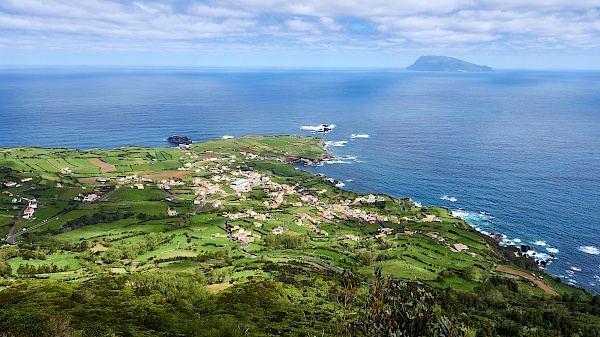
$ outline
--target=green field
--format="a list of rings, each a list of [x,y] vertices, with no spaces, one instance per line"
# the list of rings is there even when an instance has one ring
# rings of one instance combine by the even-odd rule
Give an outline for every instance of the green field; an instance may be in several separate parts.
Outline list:
[[[6,238],[13,224],[18,223],[17,245],[0,247],[0,309],[10,308],[11,292],[40,287],[50,296],[70,292],[68,297],[40,302],[44,305],[62,305],[74,325],[75,335],[169,335],[162,327],[197,329],[178,335],[194,335],[198,331],[207,331],[207,336],[241,336],[238,330],[228,332],[233,317],[254,329],[248,336],[293,335],[327,335],[344,315],[341,306],[349,276],[359,284],[349,307],[350,319],[356,320],[377,272],[403,282],[415,282],[445,301],[436,304],[435,310],[451,317],[454,321],[474,325],[475,336],[571,336],[534,320],[537,328],[514,333],[496,327],[528,321],[514,312],[535,316],[536,305],[566,309],[564,303],[522,277],[496,272],[496,265],[506,265],[544,277],[544,282],[564,296],[576,324],[584,314],[593,321],[592,294],[562,283],[537,269],[535,262],[500,246],[451,214],[446,207],[417,207],[408,200],[385,196],[374,202],[357,199],[368,195],[338,189],[324,179],[285,163],[297,157],[315,160],[327,155],[320,138],[288,136],[270,137],[252,136],[194,144],[189,148],[152,148],[132,147],[84,150],[29,148],[0,149],[0,183],[33,178],[17,187],[0,186],[0,235]],[[107,314],[102,308],[96,311],[109,318],[94,326],[80,322],[80,317],[91,317],[90,307],[103,308],[121,304],[138,310],[131,314],[122,306]],[[32,220],[20,220],[19,213],[33,197],[39,203]],[[131,332],[143,325],[135,334],[106,328],[120,324],[113,316],[117,312],[126,319]],[[116,171],[103,172],[88,161],[91,157],[115,166]],[[172,311],[181,324],[161,315],[157,307]],[[378,230],[383,227],[393,228],[392,234],[377,239]],[[310,319],[323,330],[307,334]],[[468,246],[461,253],[449,250],[454,243]],[[58,218],[30,231],[22,231],[53,217]],[[593,335],[577,323],[579,337]],[[269,327],[273,333],[258,334],[256,326]],[[422,222],[429,215],[436,216],[441,222]],[[242,177],[248,186],[229,185]],[[99,197],[87,202],[83,199],[94,193]],[[548,309],[542,316],[559,317]],[[24,198],[20,203],[11,202],[17,196]],[[63,318],[43,316],[54,322]],[[312,316],[317,309],[322,321]],[[427,236],[436,233],[443,241]],[[488,334],[487,325],[497,330]],[[285,233],[272,233],[281,227]],[[220,331],[214,327],[224,321]],[[303,226],[296,224],[302,216]]]

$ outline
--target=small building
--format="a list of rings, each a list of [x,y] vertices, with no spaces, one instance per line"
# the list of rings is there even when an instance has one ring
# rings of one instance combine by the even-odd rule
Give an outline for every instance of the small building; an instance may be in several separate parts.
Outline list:
[[[26,183],[24,182],[28,182],[34,179],[30,177],[26,177],[26,178],[21,179],[21,182]]]
[[[247,187],[249,183],[250,182],[246,179],[240,178],[230,183],[230,187],[235,190],[241,190]]]
[[[168,216],[172,216],[170,217],[176,216],[178,215],[177,211],[172,209],[168,209],[167,214],[168,212]]]
[[[98,195],[94,194],[90,194],[86,196],[85,196],[83,200],[85,202],[92,202],[98,199],[99,197]]]
[[[28,208],[23,211],[23,218],[30,219],[33,214],[34,214],[35,210],[34,208]]]
[[[453,244],[450,249],[454,252],[460,252],[464,250],[468,250],[469,249],[468,246],[465,245],[460,243],[455,243],[457,244]]]

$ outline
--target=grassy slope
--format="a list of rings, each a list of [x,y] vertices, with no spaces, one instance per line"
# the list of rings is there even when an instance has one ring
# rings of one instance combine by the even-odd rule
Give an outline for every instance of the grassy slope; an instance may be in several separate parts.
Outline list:
[[[214,209],[209,203],[195,215],[188,215],[199,206],[191,203],[194,196],[191,187],[178,187],[190,191],[180,199],[173,199],[155,186],[155,182],[146,182],[143,190],[132,188],[133,182],[126,182],[106,200],[87,205],[72,200],[79,195],[92,193],[95,187],[107,188],[99,183],[83,182],[78,179],[100,176],[99,169],[88,162],[87,158],[98,158],[117,167],[117,171],[101,174],[112,179],[110,185],[117,186],[118,179],[128,175],[170,172],[188,164],[188,174],[176,179],[190,186],[194,178],[210,180],[214,175],[229,175],[231,171],[211,172],[226,166],[234,169],[253,170],[270,177],[271,181],[297,187],[300,193],[317,196],[320,201],[333,204],[356,199],[360,194],[335,188],[321,178],[274,160],[284,155],[317,158],[325,153],[318,138],[288,136],[272,137],[253,136],[194,144],[191,149],[129,147],[110,150],[97,149],[84,151],[61,149],[21,148],[0,150],[0,182],[17,181],[26,177],[34,177],[32,181],[15,188],[1,187],[1,191],[37,198],[42,207],[36,212],[37,222],[56,214],[65,214],[60,218],[26,235],[23,250],[41,248],[46,254],[45,260],[30,256],[24,259],[22,251],[5,260],[12,268],[12,278],[23,276],[16,273],[20,264],[70,266],[69,272],[46,275],[51,279],[74,279],[83,282],[96,275],[118,271],[135,274],[139,271],[157,271],[174,272],[202,270],[211,275],[223,275],[219,278],[243,283],[255,277],[270,279],[273,274],[261,271],[271,264],[309,264],[313,270],[328,271],[304,258],[315,258],[330,265],[368,276],[379,266],[385,275],[426,283],[434,287],[471,290],[486,282],[495,273],[495,264],[508,263],[490,249],[490,242],[459,219],[452,217],[447,209],[434,207],[411,207],[406,201],[385,197],[385,201],[373,203],[362,202],[349,207],[388,217],[380,226],[394,228],[393,235],[380,239],[374,237],[380,225],[356,219],[323,218],[316,206],[306,202],[299,206],[291,206],[300,201],[299,195],[285,195],[281,205],[274,209],[261,206],[264,200],[272,201],[271,197],[260,188],[238,196],[224,183],[231,196],[211,195],[209,199],[229,200],[224,207]],[[246,247],[225,237],[225,213],[244,212],[249,209],[271,214],[272,220],[264,221],[244,218],[229,222],[231,227],[238,226],[252,232],[257,240]],[[0,231],[7,234],[10,220],[17,214],[5,192],[0,200],[0,205],[8,215],[0,218]],[[306,223],[302,227],[294,223],[301,213],[309,213],[314,224],[329,235],[313,232]],[[577,289],[556,282],[546,274],[545,282],[564,294],[572,295]],[[289,241],[277,242],[270,233],[275,227],[287,225]],[[118,213],[132,214],[128,218],[112,221],[90,220],[93,216]],[[456,243],[465,243],[476,256],[452,252],[446,246]],[[88,221],[83,227],[57,234],[69,221],[78,221],[87,217]],[[423,223],[419,220],[430,214],[436,215],[442,222]],[[426,236],[427,232],[434,232],[446,239],[443,243]],[[180,214],[174,218],[166,216],[167,208],[176,209]],[[260,155],[262,160],[246,159],[242,153]],[[347,234],[359,235],[359,242],[342,238]],[[518,286],[531,291],[528,283],[517,278]],[[72,174],[60,174],[63,167],[71,168]],[[550,297],[535,288],[535,296]],[[411,230],[413,234],[404,234],[403,227]],[[21,225],[29,228],[35,221]],[[57,189],[56,182],[62,183],[63,187]],[[263,224],[261,228],[254,226],[256,222]]]

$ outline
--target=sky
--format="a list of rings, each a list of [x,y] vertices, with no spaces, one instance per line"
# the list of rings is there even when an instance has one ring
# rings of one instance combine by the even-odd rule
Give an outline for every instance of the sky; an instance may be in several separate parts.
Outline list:
[[[557,69],[600,70],[600,0],[311,0],[0,0],[0,66],[165,66],[220,67],[403,68],[411,64],[421,55],[445,55],[501,69]]]

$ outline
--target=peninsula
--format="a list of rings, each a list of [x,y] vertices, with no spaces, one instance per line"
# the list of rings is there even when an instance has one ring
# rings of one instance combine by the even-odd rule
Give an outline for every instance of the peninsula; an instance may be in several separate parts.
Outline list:
[[[493,336],[543,336],[560,335],[597,336],[600,331],[600,298],[545,274],[532,259],[521,255],[519,247],[499,247],[494,239],[476,231],[446,208],[416,205],[410,199],[342,190],[330,179],[301,170],[304,165],[315,165],[332,158],[319,137],[279,136],[248,136],[240,138],[213,140],[188,146],[156,148],[136,147],[91,150],[28,148],[0,149],[0,234],[8,244],[0,248],[0,330],[11,336],[298,336],[310,335],[355,336],[389,335],[391,330],[406,335],[466,336],[470,335]],[[389,310],[392,326],[381,313]],[[406,327],[420,327],[409,333]]]
[[[431,71],[454,72],[486,72],[493,71],[493,68],[483,65],[478,65],[451,57],[443,56],[422,56],[417,59],[415,63],[406,68],[407,70],[416,71]]]

